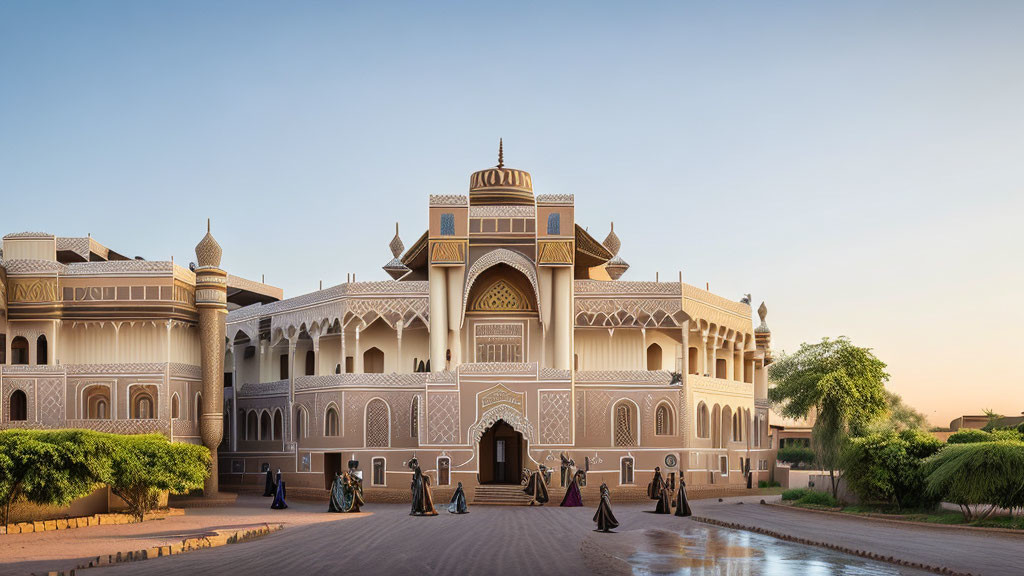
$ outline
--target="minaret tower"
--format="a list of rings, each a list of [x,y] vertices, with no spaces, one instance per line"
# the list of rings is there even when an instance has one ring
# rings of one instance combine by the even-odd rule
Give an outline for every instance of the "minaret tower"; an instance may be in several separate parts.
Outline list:
[[[226,299],[226,272],[220,268],[222,249],[210,232],[210,225],[208,219],[208,232],[195,248],[197,260],[195,301],[199,312],[199,329],[201,353],[202,388],[202,402],[200,418],[200,433],[203,444],[210,450],[211,460],[210,474],[204,486],[204,495],[209,496],[217,494],[219,485],[217,449],[223,438],[223,369],[227,306]]]

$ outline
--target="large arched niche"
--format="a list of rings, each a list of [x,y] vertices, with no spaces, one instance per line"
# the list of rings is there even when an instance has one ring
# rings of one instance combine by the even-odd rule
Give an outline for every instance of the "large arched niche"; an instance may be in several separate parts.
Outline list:
[[[520,313],[535,313],[539,308],[539,287],[536,268],[532,261],[522,254],[505,248],[498,248],[488,252],[475,261],[468,269],[463,296],[463,322],[475,299],[480,297],[481,289],[485,292],[489,289],[500,289],[503,294],[508,287],[517,287],[529,304],[529,310]],[[495,286],[496,278],[506,279],[506,286]]]
[[[465,312],[469,315],[490,314],[510,314],[537,315],[537,296],[531,281],[522,273],[503,262],[484,270],[475,279],[467,295]]]

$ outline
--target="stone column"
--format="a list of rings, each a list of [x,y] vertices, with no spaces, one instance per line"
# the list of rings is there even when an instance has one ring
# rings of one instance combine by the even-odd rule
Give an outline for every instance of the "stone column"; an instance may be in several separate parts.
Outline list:
[[[313,349],[314,357],[314,376],[320,375],[320,356],[319,352],[320,346],[320,337],[318,333],[312,340]]]
[[[429,270],[429,353],[431,371],[437,372],[445,370],[447,344],[448,340],[447,289],[446,273],[444,267],[431,266]]]
[[[402,367],[404,363],[402,351],[402,341],[403,323],[401,319],[396,322],[397,350],[396,372],[402,373],[403,371]]]
[[[451,352],[450,368],[455,369],[462,361],[461,351],[462,347],[461,329],[462,321],[462,305],[463,289],[465,278],[465,270],[464,266],[447,267],[447,295],[448,328],[450,335],[448,347]]]
[[[360,374],[364,373],[363,360],[360,347],[360,334],[362,326],[357,324],[355,331],[355,342],[354,365],[354,373]]]
[[[681,370],[682,382],[685,384],[690,369],[689,364],[689,342],[690,322],[688,319],[683,321],[682,326],[682,339],[681,337],[683,353],[682,352]]]
[[[567,267],[558,267],[553,270],[553,330],[554,368],[564,370],[572,369],[572,269]]]
[[[341,324],[340,333],[340,347],[341,361],[340,359],[341,373],[343,374],[347,373],[346,346],[346,340],[345,336],[346,326],[343,324]]]
[[[220,268],[222,249],[210,233],[208,224],[208,232],[195,249],[197,259],[195,300],[199,313],[199,330],[201,357],[202,389],[202,402],[200,420],[200,433],[203,444],[209,449],[211,458],[210,474],[205,483],[204,496],[215,496],[219,490],[218,463],[218,447],[223,437],[223,369],[227,306],[226,301],[226,285],[227,273]]]

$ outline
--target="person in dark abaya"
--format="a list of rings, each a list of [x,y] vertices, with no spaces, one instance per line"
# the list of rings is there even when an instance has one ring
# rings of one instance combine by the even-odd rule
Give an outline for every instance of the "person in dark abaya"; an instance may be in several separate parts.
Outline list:
[[[618,527],[619,525],[611,510],[610,501],[610,492],[606,484],[602,483],[600,487],[600,491],[601,497],[600,502],[594,517],[594,521],[598,524],[596,531],[609,532],[613,529]]]
[[[344,490],[343,481],[341,475],[336,473],[330,492],[329,508],[328,512],[337,513],[341,513],[345,512],[343,503],[344,499]]]
[[[567,489],[560,506],[565,507],[578,507],[583,506],[582,497],[580,489],[580,479],[583,473],[581,470],[575,470],[572,476],[572,479]]]
[[[660,514],[672,514],[672,503],[670,490],[667,485],[663,485],[658,499],[658,503],[656,507],[655,513]]]
[[[664,479],[661,473],[660,467],[655,466],[654,476],[651,483],[649,483],[647,491],[648,497],[653,500],[657,500],[661,498],[661,492],[666,487]]]
[[[286,490],[285,483],[282,479],[280,469],[278,469],[276,475],[276,492],[271,507],[273,509],[286,509],[288,507],[285,501],[286,495]]]
[[[547,487],[543,477],[540,471],[533,471],[528,480],[524,492],[531,497],[530,506],[538,505],[541,506],[549,500]]]
[[[329,512],[346,513],[356,513],[360,512],[360,508],[364,504],[362,486],[361,481],[351,468],[350,470],[339,475],[336,475],[334,483],[331,490],[331,494]]]
[[[410,515],[421,516],[436,516],[437,512],[434,507],[429,485],[429,478],[423,474],[416,458],[414,458],[409,462],[409,466],[413,469],[413,477],[411,485],[412,497],[412,506]]]
[[[268,468],[266,472],[265,488],[264,497],[274,497],[276,493],[276,484],[274,480],[273,472]]]
[[[680,476],[679,488],[676,497],[676,508],[675,515],[682,517],[692,516],[692,511],[687,501],[685,486],[685,482]]]
[[[453,495],[448,508],[449,513],[458,514],[464,514],[468,513],[468,507],[462,483],[458,482],[457,487]]]

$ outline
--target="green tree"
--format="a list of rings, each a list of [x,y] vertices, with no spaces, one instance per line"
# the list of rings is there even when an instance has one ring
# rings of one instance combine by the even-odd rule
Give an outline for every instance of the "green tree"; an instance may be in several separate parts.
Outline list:
[[[815,416],[811,442],[818,464],[829,471],[832,493],[836,498],[841,474],[840,463],[842,447],[853,430],[861,430],[885,413],[887,405],[884,384],[888,378],[884,363],[874,356],[869,349],[855,346],[845,336],[834,340],[826,338],[817,344],[803,344],[795,354],[784,356],[769,366],[769,376],[774,385],[769,391],[769,398],[778,408],[783,415],[792,418],[807,418],[813,409]]]
[[[41,505],[67,506],[75,499],[88,495],[103,481],[109,471],[106,455],[109,449],[105,435],[83,430],[42,431],[10,430],[0,433],[0,451],[4,456],[0,461],[0,499],[3,503],[3,523],[8,522],[10,506],[16,499],[23,498],[30,502]]]
[[[970,522],[987,519],[999,508],[1011,509],[1024,507],[1024,442],[1008,440],[959,444],[950,444],[925,461],[923,468],[926,478],[926,490],[933,497],[959,505],[966,521]]]
[[[991,431],[998,428],[999,423],[1003,419],[1003,415],[1000,414],[991,409],[983,409],[983,413],[987,418],[987,423],[982,429],[986,431]]]
[[[922,460],[934,454],[944,445],[937,438],[919,430],[907,430],[897,433],[890,430],[871,434],[865,437],[852,438],[843,450],[842,467],[847,484],[864,502],[884,502],[900,509],[906,506],[925,506],[934,504],[934,499],[928,499],[924,489],[925,478],[922,469]]]
[[[203,446],[183,443],[172,443],[164,436],[157,434],[125,436],[117,442],[111,455],[111,472],[108,483],[114,493],[127,503],[130,513],[140,522],[146,514],[156,506],[160,492],[165,490],[176,495],[202,488],[208,472],[210,457],[209,450]]]
[[[925,430],[928,425],[926,416],[904,402],[900,395],[886,389],[885,393],[887,405],[886,413],[874,422],[868,425],[867,429],[863,431],[865,435],[878,432],[890,431],[899,432],[905,430]]]
[[[813,450],[800,446],[789,446],[784,448],[780,448],[776,455],[776,461],[785,462],[789,463],[795,467],[808,466],[813,465],[815,461],[815,454]]]

